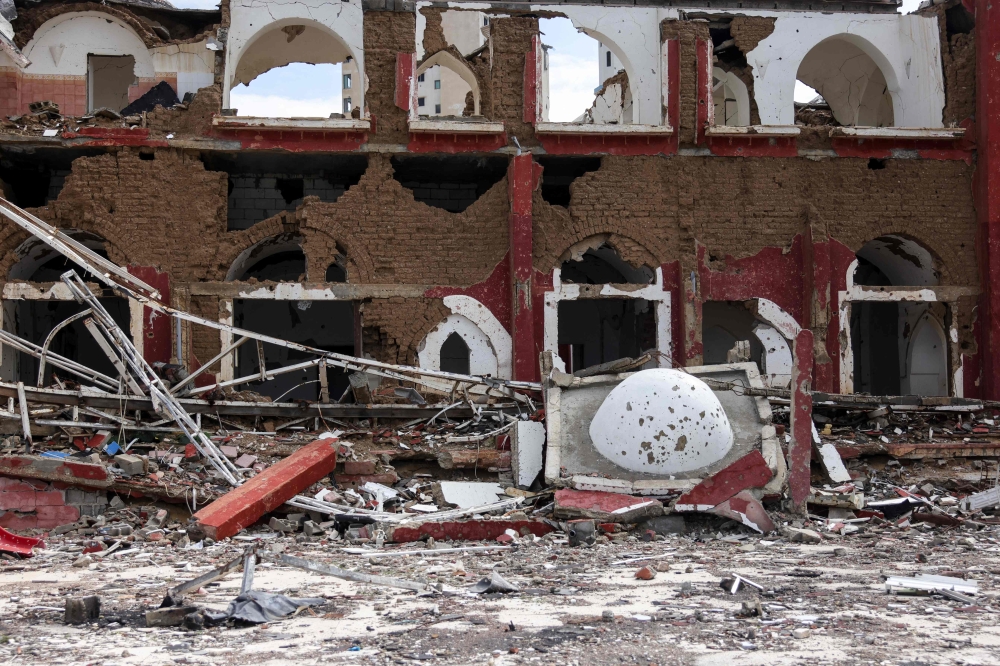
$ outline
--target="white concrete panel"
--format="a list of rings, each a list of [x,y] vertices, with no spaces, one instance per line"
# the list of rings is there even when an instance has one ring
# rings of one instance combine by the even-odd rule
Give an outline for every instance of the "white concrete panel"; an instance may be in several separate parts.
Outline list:
[[[842,13],[792,12],[758,12],[746,11],[747,15],[776,16],[775,31],[747,54],[747,61],[753,68],[755,87],[754,93],[762,123],[766,125],[794,125],[794,91],[797,72],[802,61],[812,48],[830,37],[840,37],[855,45],[875,61],[883,75],[894,103],[895,126],[901,127],[942,128],[942,112],[944,105],[944,89],[937,19],[911,15],[887,14],[873,15]]]
[[[588,6],[564,4],[560,5],[532,5],[532,11],[551,11],[565,16],[571,20],[576,28],[597,40],[609,50],[627,72],[633,100],[633,124],[662,125],[661,70],[660,25],[661,13],[657,8],[643,7]]]
[[[431,370],[440,370],[441,348],[451,334],[456,333],[461,336],[469,349],[469,373],[473,375],[485,375],[498,376],[498,366],[497,355],[488,336],[474,323],[464,315],[452,314],[427,335],[420,345],[417,354],[419,368]]]
[[[765,384],[773,388],[786,388],[790,387],[793,361],[792,353],[788,342],[773,327],[758,323],[753,332],[763,346],[764,352],[762,378]]]
[[[73,12],[63,14],[44,23],[35,33],[33,38],[22,52],[31,60],[31,64],[24,70],[26,74],[43,75],[86,76],[88,72],[88,55],[105,55],[109,56],[132,55],[135,59],[135,77],[153,77],[156,71],[153,59],[146,46],[132,28],[110,15],[98,12]]]
[[[636,472],[667,475],[690,471],[706,467],[724,458],[734,445],[734,433],[722,405],[706,383],[682,371],[665,368],[657,368],[632,374],[612,390],[598,409],[590,425],[590,436],[595,448],[606,458],[622,468]]]
[[[544,423],[532,421],[516,421],[510,432],[512,463],[515,483],[519,487],[528,487],[543,469],[543,454],[546,435],[546,427]]]
[[[202,88],[210,86],[214,83],[214,76],[212,73],[196,72],[179,72],[177,74],[177,94],[180,99],[183,99],[184,95],[189,92],[195,93]]]
[[[497,371],[494,376],[506,379],[512,378],[512,339],[508,331],[486,306],[474,298],[464,295],[452,295],[444,297],[443,302],[454,314],[466,317],[476,325],[489,340],[497,361]]]

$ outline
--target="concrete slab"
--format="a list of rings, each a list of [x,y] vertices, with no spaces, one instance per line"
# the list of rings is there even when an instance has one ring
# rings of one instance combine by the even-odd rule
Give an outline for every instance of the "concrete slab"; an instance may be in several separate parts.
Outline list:
[[[768,465],[759,451],[753,451],[722,470],[701,482],[697,487],[679,497],[674,507],[675,511],[706,511],[727,500],[742,491],[752,488],[760,488],[767,484],[773,475]]]
[[[663,515],[663,506],[659,501],[639,498],[621,494],[595,491],[580,491],[569,489],[556,490],[553,515],[559,519],[588,518],[604,522],[634,523],[644,519]]]

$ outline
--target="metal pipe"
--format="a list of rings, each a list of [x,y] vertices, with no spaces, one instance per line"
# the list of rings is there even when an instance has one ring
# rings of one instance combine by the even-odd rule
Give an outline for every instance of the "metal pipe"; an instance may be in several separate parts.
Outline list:
[[[50,345],[56,334],[72,322],[91,314],[91,309],[86,309],[79,313],[75,314],[56,325],[47,336],[42,346],[39,368],[36,385],[43,388],[46,360],[46,356]]]

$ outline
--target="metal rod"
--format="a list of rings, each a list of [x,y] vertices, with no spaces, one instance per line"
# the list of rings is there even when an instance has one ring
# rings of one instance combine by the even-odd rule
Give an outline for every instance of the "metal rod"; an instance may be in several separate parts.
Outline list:
[[[192,382],[199,376],[205,372],[228,354],[236,350],[250,338],[242,337],[234,343],[228,346],[213,358],[201,366],[194,372],[190,374],[183,380],[172,387],[169,392],[174,396],[185,386]]]
[[[85,326],[110,361],[114,366],[122,379],[135,395],[143,395],[143,391],[135,381],[111,346],[98,327],[93,317],[84,320]]]
[[[18,382],[17,385],[19,406],[21,419],[21,424],[25,439],[25,449],[27,453],[31,454],[33,445],[30,427],[28,403],[25,394],[23,382]]]
[[[68,325],[77,320],[91,314],[91,309],[87,309],[75,314],[56,325],[48,334],[43,344],[41,353],[36,385],[41,388],[44,384],[44,378],[46,361],[46,357],[50,345],[56,334]]]
[[[137,351],[131,339],[118,325],[75,271],[69,270],[60,277],[77,300],[90,306],[93,311],[95,325],[100,327],[101,332],[121,353],[130,370],[140,379],[147,390],[155,411],[163,416],[170,415],[203,457],[207,458],[211,464],[227,482],[234,486],[241,485],[242,479],[237,468],[199,428],[190,416],[167,390],[156,373]]]
[[[262,374],[253,374],[203,387],[200,387],[189,392],[190,396],[199,395],[220,388],[246,383],[270,380],[279,375],[294,372],[317,365],[321,359],[315,359],[310,361],[275,369]]]
[[[116,391],[119,381],[53,352],[48,352],[47,356],[51,364],[75,375],[82,377],[99,385],[103,385],[106,390]],[[39,346],[0,328],[0,339],[6,344],[20,351],[39,358],[41,353]]]

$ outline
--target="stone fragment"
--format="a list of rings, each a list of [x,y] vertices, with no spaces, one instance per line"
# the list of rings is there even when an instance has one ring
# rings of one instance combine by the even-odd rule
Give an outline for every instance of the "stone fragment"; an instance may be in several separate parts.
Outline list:
[[[820,543],[823,537],[817,532],[813,530],[797,528],[786,526],[781,528],[781,533],[792,542],[803,543]]]
[[[145,466],[143,458],[139,456],[128,454],[118,454],[114,459],[116,463],[122,471],[125,476],[134,476],[143,474],[145,470]]]
[[[68,624],[80,624],[98,620],[100,613],[100,598],[97,596],[86,596],[88,597],[66,599],[65,608],[64,621]]]

